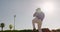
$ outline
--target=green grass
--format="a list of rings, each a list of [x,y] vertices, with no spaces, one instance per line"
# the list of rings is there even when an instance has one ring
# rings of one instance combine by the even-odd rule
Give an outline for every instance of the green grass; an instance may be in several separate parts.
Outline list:
[[[0,31],[1,32],[32,32],[32,30],[6,30],[4,31]]]
[[[28,30],[24,29],[26,30],[8,30],[0,31],[1,32],[33,32],[33,30],[29,29]],[[42,32],[48,32],[55,31],[60,32],[60,29],[52,30],[47,29],[49,28],[44,28],[43,27]],[[36,32],[38,32],[38,30],[34,31]]]

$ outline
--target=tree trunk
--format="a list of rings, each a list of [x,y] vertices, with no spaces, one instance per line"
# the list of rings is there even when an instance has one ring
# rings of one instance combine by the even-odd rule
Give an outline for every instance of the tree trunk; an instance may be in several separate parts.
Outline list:
[[[2,30],[0,31],[3,31],[3,27]]]

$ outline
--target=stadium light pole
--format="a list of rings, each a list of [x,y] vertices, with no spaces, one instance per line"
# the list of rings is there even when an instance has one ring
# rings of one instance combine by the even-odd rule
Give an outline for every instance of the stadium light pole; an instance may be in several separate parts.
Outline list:
[[[15,29],[15,21],[16,15],[14,15],[14,31]]]

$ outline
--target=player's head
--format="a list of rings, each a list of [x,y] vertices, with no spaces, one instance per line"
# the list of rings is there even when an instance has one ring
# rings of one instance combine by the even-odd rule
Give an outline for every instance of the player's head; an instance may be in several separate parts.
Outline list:
[[[41,8],[37,8],[36,11],[37,12],[41,12]]]

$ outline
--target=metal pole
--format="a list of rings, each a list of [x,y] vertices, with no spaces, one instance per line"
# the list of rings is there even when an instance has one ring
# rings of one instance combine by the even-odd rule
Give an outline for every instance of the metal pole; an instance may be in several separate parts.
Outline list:
[[[14,15],[14,31],[15,29],[15,21],[16,15]]]

